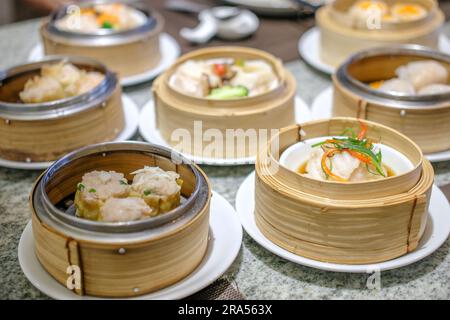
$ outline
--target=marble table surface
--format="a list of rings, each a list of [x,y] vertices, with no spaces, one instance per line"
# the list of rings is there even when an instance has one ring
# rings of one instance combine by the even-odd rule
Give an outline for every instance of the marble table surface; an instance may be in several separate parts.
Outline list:
[[[321,271],[295,264],[282,259],[262,248],[245,233],[242,248],[236,260],[223,277],[235,283],[244,296],[249,299],[450,299],[450,239],[442,247],[426,259],[404,268],[381,273],[381,290],[369,290],[366,285],[368,274],[347,274]],[[34,181],[40,173],[39,171],[28,171],[0,168],[0,299],[49,299],[30,284],[21,271],[17,256],[17,249],[21,233],[30,218],[30,212],[28,206],[28,196]],[[39,40],[37,31],[38,21],[33,20],[0,27],[0,69],[25,62],[29,53]],[[246,176],[253,171],[253,166],[221,167],[203,166],[211,181],[214,189],[234,205],[235,194],[239,186]],[[315,71],[299,60],[287,64],[287,68],[294,74],[298,82],[298,94],[306,103],[311,104],[315,96],[330,85],[330,78]],[[125,90],[141,108],[151,97],[150,82]],[[450,162],[443,162],[434,165],[437,185],[450,184]],[[445,33],[450,36],[450,25],[446,24]]]

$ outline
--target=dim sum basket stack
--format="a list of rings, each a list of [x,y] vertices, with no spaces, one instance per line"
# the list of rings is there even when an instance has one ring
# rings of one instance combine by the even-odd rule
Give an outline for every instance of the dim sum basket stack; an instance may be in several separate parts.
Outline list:
[[[283,167],[279,162],[279,154],[295,143],[311,138],[341,135],[343,128],[359,129],[358,119],[348,118],[333,118],[328,120],[321,120],[288,127],[283,129],[269,141],[267,148],[258,156],[256,168],[255,221],[262,233],[275,244],[295,254],[324,262],[347,264],[364,264],[380,262],[398,257],[414,250],[424,232],[427,221],[429,201],[434,177],[432,166],[423,156],[419,147],[404,135],[385,126],[368,121],[368,139],[378,140],[406,156],[413,165],[413,169],[403,174],[383,179],[364,182],[351,182],[347,183],[316,180]]]
[[[70,276],[80,276],[79,287],[70,288],[78,294],[105,297],[128,297],[140,295],[164,288],[185,278],[200,264],[207,250],[209,238],[209,211],[211,196],[211,189],[206,176],[196,165],[188,163],[186,159],[167,149],[139,142],[118,142],[90,146],[71,153],[57,161],[37,180],[30,197],[30,203],[32,211],[32,224],[35,243],[35,252],[42,266],[60,283],[65,286]],[[73,197],[77,184],[85,173],[93,170],[116,171],[125,173],[125,178],[130,179],[130,173],[145,166],[157,166],[163,169],[177,172],[183,181],[181,194],[184,199],[179,207],[162,215],[146,219],[127,222],[109,222],[86,220],[59,209],[59,203]],[[80,272],[71,274],[65,273],[69,267]]]

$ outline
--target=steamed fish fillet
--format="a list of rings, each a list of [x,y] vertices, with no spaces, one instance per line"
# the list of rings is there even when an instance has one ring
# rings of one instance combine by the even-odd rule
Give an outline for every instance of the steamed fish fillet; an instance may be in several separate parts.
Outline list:
[[[423,88],[429,85],[434,84],[447,84],[448,80],[448,72],[446,68],[441,64],[435,61],[431,60],[426,60],[422,61],[417,61],[411,62],[406,65],[397,68],[396,73],[398,77],[403,80],[409,81],[414,87],[416,91],[420,91]]]
[[[362,163],[357,159],[346,152],[337,153],[332,157],[327,160],[328,167],[332,169],[332,173],[342,178],[351,182],[359,182],[383,178],[382,176],[373,174],[367,171],[364,163]],[[306,166],[306,171],[305,175],[311,178],[319,180],[327,180],[326,174],[324,172],[321,165],[322,157],[324,153],[321,148],[313,148]]]
[[[55,79],[51,77],[46,76],[42,77],[36,76],[27,81],[24,87],[24,90],[19,93],[19,96],[22,102],[27,103],[35,103],[48,102],[63,99],[65,98],[65,92],[63,86]]]
[[[145,201],[141,198],[133,197],[127,198],[111,198],[107,199],[103,206],[101,207],[99,220],[107,222],[123,222],[130,221],[139,220],[143,219],[152,215],[152,208],[147,205]]]

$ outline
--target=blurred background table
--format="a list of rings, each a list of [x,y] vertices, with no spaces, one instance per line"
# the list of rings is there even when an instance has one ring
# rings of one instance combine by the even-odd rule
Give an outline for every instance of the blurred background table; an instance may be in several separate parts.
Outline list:
[[[236,286],[245,298],[254,299],[450,299],[450,239],[431,256],[410,266],[395,270],[381,273],[382,287],[380,291],[366,289],[367,274],[346,274],[322,271],[297,265],[276,256],[261,247],[244,233],[243,246],[236,260],[223,278]],[[0,168],[0,299],[47,298],[29,283],[21,271],[17,257],[17,248],[21,233],[30,218],[30,212],[28,206],[28,195],[35,180],[41,172],[16,170]],[[298,95],[309,104],[323,90],[331,84],[330,78],[310,68],[300,59],[297,49],[297,42],[302,33],[315,22],[311,17],[303,19],[297,17],[285,20],[263,18],[261,27],[253,37],[237,43],[215,40],[207,45],[235,44],[254,47],[272,52],[285,60],[287,68],[294,74],[298,84]],[[40,21],[36,19],[0,27],[0,50],[2,57],[0,64],[1,69],[25,62],[31,50],[39,41],[37,29]],[[238,187],[248,174],[253,171],[253,166],[221,167],[203,166],[211,180],[213,188],[233,204]],[[179,39],[178,32],[181,27],[195,25],[197,18],[178,13],[162,11],[167,20],[166,31],[176,37],[185,52],[197,48]],[[151,82],[125,89],[140,108],[151,98]],[[436,175],[436,183],[440,186],[450,183],[450,161],[434,164]],[[161,9],[163,1],[147,1],[157,9]],[[446,1],[442,3],[448,17],[450,13],[450,2]],[[450,37],[450,24],[446,23],[445,32]],[[135,139],[141,139],[137,134]]]

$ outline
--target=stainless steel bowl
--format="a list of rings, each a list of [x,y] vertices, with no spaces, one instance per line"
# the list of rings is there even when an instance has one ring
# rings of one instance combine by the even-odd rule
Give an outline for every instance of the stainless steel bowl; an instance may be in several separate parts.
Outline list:
[[[117,88],[118,84],[118,77],[108,69],[101,63],[96,60],[86,57],[64,56],[49,56],[37,62],[14,67],[0,72],[0,85],[7,86],[10,81],[17,77],[37,74],[43,65],[51,63],[56,63],[64,60],[75,65],[93,69],[104,74],[105,78],[99,85],[88,92],[74,97],[48,102],[32,104],[28,104],[2,101],[0,96],[0,117],[5,119],[14,120],[44,120],[64,117],[93,108],[100,106],[108,100]]]
[[[75,151],[61,158],[48,168],[35,184],[31,194],[31,204],[39,219],[48,226],[78,240],[94,241],[106,243],[111,242],[117,243],[121,241],[137,241],[148,240],[174,230],[187,223],[198,215],[209,201],[211,189],[205,175],[198,167],[179,154],[166,148],[146,143],[129,141],[125,142],[106,143],[89,146]],[[116,154],[126,154],[131,156],[132,153],[166,158],[178,165],[185,166],[195,178],[195,187],[190,195],[175,209],[159,216],[137,221],[123,222],[103,222],[93,221],[77,217],[57,208],[56,204],[52,203],[48,194],[50,188],[55,188],[54,179],[64,179],[73,178],[77,175],[76,171],[77,161],[90,161],[94,163],[98,159]],[[61,176],[60,172],[63,167],[65,176]],[[97,166],[97,170],[102,170],[101,164]]]
[[[70,13],[74,5],[67,5],[51,14],[49,21],[45,26],[45,31],[55,41],[61,43],[70,43],[74,45],[95,46],[108,46],[124,44],[141,40],[146,38],[155,33],[160,32],[163,26],[163,19],[158,13],[150,11],[145,5],[137,3],[127,3],[127,5],[145,14],[147,18],[146,22],[142,25],[136,28],[122,31],[106,30],[101,30],[95,33],[84,33],[73,31],[61,30],[56,26],[55,22]],[[82,8],[88,8],[94,5],[108,3],[113,3],[118,1],[99,0],[79,3],[75,6]]]
[[[440,52],[418,45],[399,45],[399,46],[375,48],[362,51],[352,56],[338,68],[335,75],[336,79],[347,89],[368,102],[400,109],[421,109],[425,106],[430,105],[436,105],[450,101],[450,93],[425,95],[405,95],[388,93],[373,89],[365,83],[354,77],[351,70],[357,64],[359,64],[358,68],[364,69],[364,62],[372,58],[383,57],[408,56],[416,60],[435,60],[450,66],[450,55]]]

